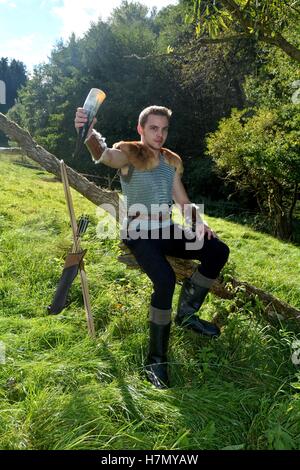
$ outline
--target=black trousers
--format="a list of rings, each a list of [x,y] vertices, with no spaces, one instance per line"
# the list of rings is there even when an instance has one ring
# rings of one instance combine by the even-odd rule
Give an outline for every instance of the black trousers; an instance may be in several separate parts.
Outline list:
[[[227,245],[219,239],[211,237],[209,241],[206,234],[203,241],[202,247],[197,249],[188,249],[195,239],[188,238],[186,233],[180,225],[174,223],[170,227],[170,238],[165,240],[162,229],[156,231],[157,239],[150,238],[146,239],[142,238],[132,239],[129,233],[129,239],[121,238],[127,247],[128,247],[135,257],[139,265],[152,281],[154,290],[151,297],[151,305],[160,309],[170,309],[172,306],[172,300],[176,283],[176,277],[173,269],[165,256],[172,256],[185,259],[199,260],[201,263],[198,269],[201,274],[208,278],[212,279],[216,278],[227,261],[229,256],[229,249]]]

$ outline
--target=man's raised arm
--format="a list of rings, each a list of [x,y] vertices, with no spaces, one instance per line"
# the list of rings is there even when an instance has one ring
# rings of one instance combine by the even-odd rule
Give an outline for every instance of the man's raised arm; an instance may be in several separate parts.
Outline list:
[[[128,160],[127,157],[121,150],[108,148],[104,138],[103,138],[101,134],[93,129],[94,124],[96,123],[96,119],[94,119],[90,127],[85,143],[91,155],[93,160],[96,164],[101,163],[113,168],[121,168],[128,164]],[[75,119],[75,128],[78,129],[84,125],[87,119],[86,113],[83,108],[77,108]]]

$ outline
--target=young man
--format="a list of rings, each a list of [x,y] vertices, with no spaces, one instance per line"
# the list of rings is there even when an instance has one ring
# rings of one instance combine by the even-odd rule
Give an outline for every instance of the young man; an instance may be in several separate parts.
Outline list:
[[[217,337],[220,333],[219,328],[214,324],[201,319],[196,315],[208,293],[212,284],[227,261],[229,254],[229,248],[202,220],[195,205],[191,203],[181,180],[183,169],[181,158],[176,154],[163,147],[168,135],[169,123],[172,112],[167,107],[151,106],[142,111],[139,117],[137,130],[140,136],[140,142],[121,142],[114,144],[113,148],[108,149],[101,135],[91,128],[85,142],[95,162],[100,162],[110,167],[119,169],[122,191],[127,200],[128,214],[126,222],[126,231],[122,236],[123,241],[130,249],[140,266],[154,284],[149,309],[150,341],[145,369],[148,379],[158,388],[169,388],[169,381],[167,367],[167,355],[171,321],[172,301],[176,280],[175,273],[165,256],[172,256],[187,259],[198,259],[201,263],[190,278],[184,280],[180,293],[175,324],[209,337]],[[186,232],[183,227],[173,222],[171,216],[171,208],[173,200],[181,210],[187,223],[193,227],[193,231]],[[83,108],[77,108],[75,126],[78,129],[84,125],[87,119]]]

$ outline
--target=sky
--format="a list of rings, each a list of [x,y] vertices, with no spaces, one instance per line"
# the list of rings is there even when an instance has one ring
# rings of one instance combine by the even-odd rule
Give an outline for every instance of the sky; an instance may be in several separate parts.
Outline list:
[[[100,17],[105,20],[109,17],[113,9],[121,4],[121,0],[0,0],[0,57],[13,58],[24,62],[28,71],[32,71],[34,65],[47,61],[51,50],[59,39],[66,40],[73,31],[80,38],[89,27],[90,22]],[[140,2],[151,8],[155,6],[159,9],[171,4],[176,4],[178,0],[140,0]]]

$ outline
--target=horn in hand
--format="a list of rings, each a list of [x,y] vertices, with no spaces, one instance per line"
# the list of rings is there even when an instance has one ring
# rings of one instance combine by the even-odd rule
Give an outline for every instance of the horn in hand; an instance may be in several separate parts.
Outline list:
[[[74,158],[78,157],[81,152],[86,138],[88,133],[89,128],[97,114],[98,110],[105,99],[107,95],[101,90],[96,88],[92,88],[89,93],[84,103],[83,108],[86,110],[88,119],[82,128],[79,129],[77,138],[76,147],[73,156]]]

